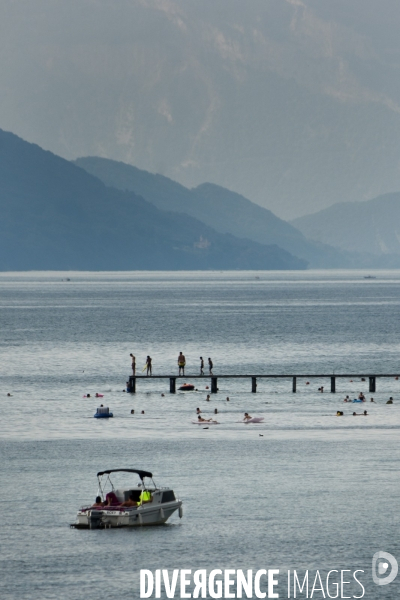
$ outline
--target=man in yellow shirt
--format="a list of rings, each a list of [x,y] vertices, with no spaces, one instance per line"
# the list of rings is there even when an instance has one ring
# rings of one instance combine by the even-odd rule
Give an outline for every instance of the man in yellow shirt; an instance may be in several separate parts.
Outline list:
[[[146,503],[151,503],[153,499],[150,491],[146,490],[143,490],[140,495],[139,499],[138,506],[142,505]]]

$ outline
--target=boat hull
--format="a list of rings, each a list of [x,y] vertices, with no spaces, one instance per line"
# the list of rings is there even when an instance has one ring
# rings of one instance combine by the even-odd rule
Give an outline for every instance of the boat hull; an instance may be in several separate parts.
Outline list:
[[[181,516],[181,510],[182,503],[180,500],[161,505],[136,507],[134,509],[120,510],[100,510],[96,508],[78,511],[77,521],[70,526],[80,529],[93,529],[149,526],[165,524],[172,514],[178,510]]]

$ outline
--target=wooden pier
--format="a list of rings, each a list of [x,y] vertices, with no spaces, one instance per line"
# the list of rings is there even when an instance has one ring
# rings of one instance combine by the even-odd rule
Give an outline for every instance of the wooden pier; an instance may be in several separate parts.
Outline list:
[[[246,374],[240,375],[186,375],[182,376],[174,375],[155,375],[151,376],[141,375],[131,375],[127,384],[127,391],[130,393],[136,393],[136,380],[148,379],[146,380],[163,379],[169,380],[170,386],[170,393],[176,393],[177,382],[182,384],[190,380],[206,381],[210,379],[210,390],[212,394],[218,393],[218,379],[247,379],[251,380],[251,393],[257,393],[257,380],[262,379],[267,379],[271,380],[278,379],[286,379],[292,382],[292,392],[296,394],[297,388],[297,379],[304,379],[308,380],[317,379],[322,380],[326,379],[330,384],[330,393],[336,393],[336,379],[343,379],[351,380],[358,379],[368,380],[370,393],[376,393],[376,380],[379,378],[397,378],[398,374],[377,374],[373,375],[367,374],[303,374],[289,375],[285,374],[279,375],[273,374],[251,375]]]

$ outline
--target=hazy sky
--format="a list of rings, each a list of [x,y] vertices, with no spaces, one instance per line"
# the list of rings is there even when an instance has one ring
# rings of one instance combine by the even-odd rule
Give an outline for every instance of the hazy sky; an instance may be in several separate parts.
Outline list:
[[[0,0],[0,126],[69,159],[91,154],[121,160],[171,177],[190,187],[209,180],[239,192],[287,219],[315,211],[339,201],[368,199],[387,191],[400,191],[400,13],[398,0],[133,0]]]

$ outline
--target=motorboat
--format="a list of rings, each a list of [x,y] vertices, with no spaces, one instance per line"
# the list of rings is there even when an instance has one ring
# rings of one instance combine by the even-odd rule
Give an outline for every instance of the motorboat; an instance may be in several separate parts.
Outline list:
[[[182,518],[182,501],[176,498],[174,491],[168,487],[160,487],[156,486],[151,472],[134,469],[113,469],[97,472],[98,486],[97,499],[102,501],[91,506],[83,506],[78,510],[76,522],[70,527],[89,529],[148,526],[165,524],[175,511],[179,511],[179,517]],[[139,478],[137,482],[123,487],[115,488],[110,476],[115,473],[137,474]],[[136,505],[130,506],[123,506],[128,500]]]
[[[98,407],[95,414],[94,413],[94,418],[112,418],[114,413],[110,412],[109,407],[105,407],[101,406],[102,407]]]

